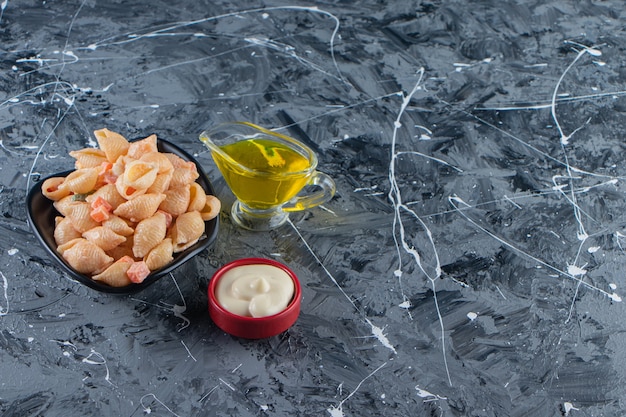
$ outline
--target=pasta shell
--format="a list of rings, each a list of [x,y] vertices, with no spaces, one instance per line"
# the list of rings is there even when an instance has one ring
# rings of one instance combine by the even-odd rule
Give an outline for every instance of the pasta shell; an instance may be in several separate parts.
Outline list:
[[[187,212],[177,217],[171,229],[171,236],[174,248],[174,253],[180,252],[195,244],[203,234],[205,229],[205,225],[199,212],[197,211],[190,212]]]
[[[110,250],[114,248],[120,244],[126,241],[126,237],[119,235],[109,228],[99,226],[86,231],[81,236],[90,241],[100,247],[106,251]]]
[[[124,203],[118,206],[113,212],[116,215],[127,219],[133,222],[138,222],[152,216],[156,211],[161,203],[166,198],[165,194],[146,193]]]
[[[85,194],[94,190],[98,179],[100,168],[82,168],[74,171],[68,175],[60,186],[76,194]]]
[[[68,207],[75,203],[77,203],[76,202],[73,195],[69,195],[65,197],[64,197],[59,200],[55,201],[53,204],[54,208],[63,216],[66,217],[68,213]]]
[[[173,175],[170,184],[170,188],[175,188],[190,184],[194,182],[199,176],[196,165],[190,161],[185,163],[185,165],[174,168]]]
[[[166,197],[162,203],[160,204],[159,209],[169,213],[174,217],[176,217],[186,212],[189,204],[190,198],[190,188],[189,184],[184,186],[168,190],[164,193]]]
[[[132,161],[126,165],[123,176],[124,181],[126,186],[135,188],[136,189],[148,189],[155,180],[158,173],[158,165],[152,163],[140,161]]]
[[[114,184],[107,184],[96,190],[96,191],[85,198],[85,201],[91,204],[94,201],[99,197],[103,198],[114,209],[127,200],[121,196]]]
[[[108,161],[115,164],[119,157],[126,154],[130,146],[130,144],[125,137],[120,134],[104,128],[94,131],[94,133],[100,149],[104,152]]]
[[[102,221],[102,226],[110,229],[117,234],[123,236],[129,236],[133,234],[134,230],[125,220],[118,216],[114,215],[110,215],[108,220]]]
[[[130,257],[134,259],[134,255],[132,250],[133,244],[133,235],[127,237],[126,241],[117,246],[111,250],[105,252],[110,256],[115,260],[118,260],[126,256]]]
[[[157,136],[153,134],[145,138],[131,143],[127,153],[128,156],[134,159],[139,159],[145,154],[154,152],[158,152],[157,141]]]
[[[41,189],[43,195],[47,198],[51,200],[57,201],[70,194],[70,190],[65,187],[61,187],[64,182],[66,178],[62,177],[53,177],[45,180],[42,185]]]
[[[107,266],[113,262],[113,258],[107,255],[102,248],[83,238],[76,238],[58,247],[58,250],[66,261],[78,272],[90,275],[104,270]]]
[[[190,185],[190,199],[187,211],[201,211],[205,206],[207,197],[204,189],[197,183],[195,182]]]
[[[158,173],[163,173],[171,171],[175,168],[174,167],[168,158],[163,153],[157,152],[150,152],[141,156],[140,161],[148,163],[155,164],[158,168]]]
[[[123,196],[126,200],[130,200],[147,193],[147,188],[141,188],[139,189],[127,184],[123,176],[118,178],[115,184],[117,190],[119,194]]]
[[[171,180],[173,173],[173,169],[163,173],[158,173],[155,180],[152,185],[148,188],[147,193],[163,193],[169,188]]]
[[[116,176],[119,177],[123,175],[125,168],[126,164],[131,162],[134,160],[124,155],[122,155],[114,162],[111,168],[111,172]]]
[[[93,220],[90,215],[90,211],[91,209],[89,204],[85,202],[76,201],[66,207],[66,216],[71,222],[74,228],[82,234],[88,230],[93,228],[99,226],[99,223]]]
[[[162,153],[170,162],[174,168],[182,167],[186,165],[188,161],[187,161],[183,159],[177,155],[172,153]]]
[[[63,245],[73,239],[80,238],[82,234],[76,230],[73,226],[70,219],[65,217],[57,216],[55,219],[55,223],[54,236],[57,246]]]
[[[143,220],[137,224],[133,238],[133,253],[135,257],[142,258],[149,253],[149,251],[162,242],[166,235],[167,227],[165,214],[161,212],[158,212],[151,217]]]
[[[160,243],[151,250],[144,258],[144,260],[149,269],[152,271],[162,268],[173,260],[173,246],[171,238],[166,238]]]
[[[105,283],[113,287],[123,287],[132,284],[127,274],[128,269],[133,265],[134,259],[128,256],[124,256],[116,261],[102,272],[92,277],[93,280]]]
[[[106,153],[100,149],[94,148],[85,148],[78,150],[70,151],[69,154],[71,156],[75,159],[75,167],[76,169],[100,167],[103,162],[107,162]]]
[[[205,205],[200,212],[203,221],[208,221],[218,216],[220,212],[221,208],[221,201],[216,197],[212,195],[206,195]]]

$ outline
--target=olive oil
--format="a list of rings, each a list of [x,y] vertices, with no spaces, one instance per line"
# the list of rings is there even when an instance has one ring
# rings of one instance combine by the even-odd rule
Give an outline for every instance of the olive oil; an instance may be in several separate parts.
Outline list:
[[[222,173],[228,185],[240,202],[252,209],[263,210],[282,205],[294,197],[307,183],[313,171],[309,159],[287,144],[268,138],[260,138],[256,137],[237,141],[220,147],[221,151],[238,163],[233,164],[217,152],[212,152],[213,159]]]

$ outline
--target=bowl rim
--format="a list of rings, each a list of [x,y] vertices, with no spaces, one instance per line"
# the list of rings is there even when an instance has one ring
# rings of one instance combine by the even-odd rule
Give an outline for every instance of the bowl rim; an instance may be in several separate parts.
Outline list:
[[[236,336],[256,338],[267,337],[277,334],[273,330],[277,328],[290,327],[298,316],[300,309],[302,294],[302,289],[299,280],[296,275],[289,267],[282,263],[272,259],[257,257],[250,257],[235,260],[228,263],[219,268],[213,275],[211,279],[207,290],[209,303],[209,308],[212,309],[211,314],[218,314],[220,323],[227,319],[230,324],[224,328],[218,324],[218,327],[227,332]],[[254,317],[242,316],[231,312],[222,307],[215,295],[216,288],[219,281],[226,272],[234,268],[254,264],[268,265],[276,267],[282,270],[288,274],[294,283],[294,294],[289,304],[281,311],[273,315],[261,317]],[[272,324],[269,329],[258,330],[263,333],[268,333],[258,337],[255,335],[250,336],[242,335],[237,326],[251,326],[252,328],[260,324]]]
[[[150,273],[142,283],[132,283],[123,287],[114,287],[95,281],[90,277],[74,270],[56,251],[56,243],[45,230],[45,226],[37,219],[34,204],[50,203],[51,211],[48,216],[55,217],[61,214],[53,207],[53,201],[46,198],[41,192],[41,188],[45,180],[54,177],[66,176],[75,170],[73,169],[52,174],[41,179],[31,187],[26,198],[26,205],[27,219],[31,229],[41,244],[62,269],[76,281],[97,291],[114,294],[132,294],[144,289],[154,283],[210,246],[217,237],[219,226],[219,215],[209,221],[205,221],[205,237],[186,250],[175,255],[175,259],[163,267]],[[168,140],[157,138],[157,146],[160,152],[169,152],[194,163],[200,176],[196,180],[202,187],[208,195],[215,195],[214,189],[208,177],[196,159],[186,151]],[[129,141],[134,142],[143,138],[138,138]]]

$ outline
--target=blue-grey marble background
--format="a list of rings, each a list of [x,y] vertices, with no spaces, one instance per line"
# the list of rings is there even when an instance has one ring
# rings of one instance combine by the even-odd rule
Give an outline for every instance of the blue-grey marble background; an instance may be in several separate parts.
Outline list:
[[[506,0],[358,1],[195,1],[5,0],[0,3],[0,410],[1,416],[388,416],[555,417],[622,416],[626,407],[626,284],[625,143],[626,99],[625,11],[623,0]],[[132,138],[154,133],[187,149],[203,164],[223,204],[220,231],[215,245],[143,292],[126,296],[101,294],[69,279],[38,243],[26,221],[25,194],[39,179],[72,166],[68,151],[94,145],[93,130],[106,127]],[[228,210],[234,199],[198,137],[204,129],[229,120],[246,120],[286,133],[310,145],[319,154],[320,168],[337,182],[337,196],[324,206],[293,215],[288,225],[264,234],[234,228]],[[215,269],[232,260],[249,256],[274,258],[295,270],[303,286],[302,312],[296,324],[282,335],[255,341],[237,339],[219,330],[208,317],[206,288]]]

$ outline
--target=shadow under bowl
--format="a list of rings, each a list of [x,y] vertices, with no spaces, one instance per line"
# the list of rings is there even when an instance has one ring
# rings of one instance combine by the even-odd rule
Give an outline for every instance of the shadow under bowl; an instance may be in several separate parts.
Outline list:
[[[219,216],[205,222],[205,232],[198,242],[180,253],[175,253],[173,261],[162,268],[150,273],[143,282],[137,284],[133,283],[123,287],[114,287],[95,281],[87,275],[78,272],[72,268],[56,250],[57,246],[54,238],[55,218],[60,215],[53,205],[53,201],[43,195],[41,189],[43,182],[47,179],[53,177],[65,177],[74,170],[69,170],[51,175],[41,180],[31,188],[27,196],[27,215],[28,221],[35,235],[47,251],[57,262],[62,269],[73,279],[97,291],[116,294],[132,294],[144,289],[157,281],[202,251],[206,249],[213,243],[217,236],[219,224]],[[187,161],[191,161],[196,165],[199,175],[196,181],[204,190],[207,195],[215,195],[214,190],[207,176],[199,164],[190,154],[171,142],[161,139],[157,139],[157,145],[159,152],[172,153]]]

